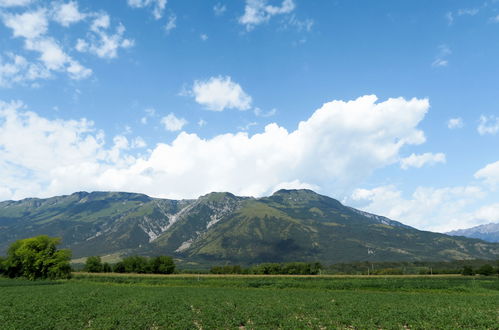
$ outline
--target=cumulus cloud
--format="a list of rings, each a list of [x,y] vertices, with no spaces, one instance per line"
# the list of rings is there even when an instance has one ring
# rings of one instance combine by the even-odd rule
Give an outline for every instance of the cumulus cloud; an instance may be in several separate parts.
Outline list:
[[[189,122],[183,118],[179,118],[177,117],[172,113],[169,114],[161,119],[161,122],[164,126],[166,130],[173,132],[182,130],[182,128]]]
[[[456,117],[458,118],[453,118],[449,119],[447,123],[447,127],[450,129],[455,129],[462,128],[464,125],[463,119],[460,117]]]
[[[277,15],[290,13],[295,9],[295,5],[293,0],[283,0],[280,6],[276,6],[268,5],[266,0],[246,0],[245,10],[243,15],[239,19],[239,23],[246,26],[247,31],[252,30],[255,26],[269,21],[271,17]]]
[[[217,77],[211,77],[210,79],[202,81],[199,80],[195,81],[191,93],[194,97],[196,102],[213,111],[222,111],[226,109],[248,110],[251,106],[252,98],[247,94],[244,91],[240,85],[232,81],[231,77],[227,76],[225,77],[219,76]]]
[[[4,58],[0,56],[0,87],[10,87],[14,84],[23,84],[27,82],[32,82],[38,79],[50,77],[50,71],[42,65],[38,63],[30,63],[27,59],[22,56],[11,53],[7,53]]]
[[[90,21],[87,38],[79,38],[76,42],[76,50],[80,52],[88,52],[103,58],[116,58],[119,48],[128,48],[134,46],[134,41],[124,37],[125,28],[122,24],[118,25],[114,33],[108,31],[111,27],[110,17],[104,12],[81,12],[78,7],[78,2],[73,0],[68,2],[58,1],[52,2],[50,7],[43,3],[35,10],[29,9],[20,13],[6,11],[0,14],[0,18],[6,27],[11,28],[13,37],[20,38],[24,41],[24,50],[40,54],[37,60],[24,55],[8,53],[4,53],[4,59],[0,59],[0,86],[9,87],[16,83],[21,84],[29,83],[36,85],[33,81],[39,79],[46,79],[52,77],[54,72],[64,72],[72,79],[83,79],[88,77],[92,74],[92,70],[84,66],[77,60],[72,57],[60,41],[49,33],[50,22],[57,22],[64,28],[81,21]],[[4,1],[1,6],[28,5],[30,1]]]
[[[488,184],[493,185],[491,186],[499,185],[499,161],[496,162],[492,163],[491,163],[479,170],[474,174],[475,178],[480,179],[482,180]]]
[[[155,19],[160,19],[163,15],[163,13],[167,3],[167,0],[128,0],[128,5],[133,8],[153,7],[153,15]]]
[[[124,38],[125,27],[121,24],[118,25],[114,34],[108,32],[110,25],[110,16],[104,13],[102,13],[94,19],[91,25],[88,40],[78,39],[75,48],[80,52],[89,52],[101,58],[116,58],[119,49],[121,48],[125,49],[134,46],[134,40],[130,39]]]
[[[67,3],[62,3],[56,4],[53,15],[53,19],[57,22],[63,26],[67,27],[84,19],[86,15],[80,12],[78,8],[78,3],[75,1],[71,1]]]
[[[30,12],[26,12],[21,14],[3,14],[3,20],[4,24],[11,29],[12,29],[14,37],[23,37],[28,39],[32,39],[40,36],[46,33],[48,28],[48,24],[47,13],[45,9],[38,9],[40,10]]]
[[[484,135],[489,134],[494,135],[498,133],[499,131],[499,116],[486,116],[482,115],[479,120],[479,124],[477,128],[477,130],[480,135]]]
[[[51,71],[67,72],[71,79],[82,79],[91,75],[92,71],[82,65],[67,54],[55,39],[46,35],[48,28],[48,15],[46,9],[37,9],[39,10],[27,12],[20,14],[4,14],[2,17],[4,24],[12,30],[14,37],[20,37],[24,39],[24,49],[39,53],[39,62],[43,64],[43,68],[38,64],[29,63],[23,56],[13,56],[14,62],[3,66],[2,78],[5,87],[15,82],[21,83],[38,79],[51,77]]]
[[[389,218],[400,221],[411,226],[421,229],[443,232],[459,228],[465,228],[484,223],[484,218],[480,219],[479,210],[473,211],[475,204],[487,195],[480,187],[474,186],[446,187],[441,188],[425,187],[419,187],[408,197],[404,197],[401,191],[392,185],[378,187],[371,189],[356,189],[347,201],[368,212],[383,215]]]
[[[332,195],[340,195],[356,186],[377,169],[397,162],[400,157],[399,152],[404,146],[424,143],[425,139],[423,132],[417,128],[429,108],[428,100],[399,98],[378,102],[376,96],[364,96],[352,101],[334,101],[325,104],[291,132],[275,123],[267,125],[261,132],[250,136],[247,132],[221,134],[205,140],[196,134],[182,132],[170,143],[159,143],[144,155],[135,156],[130,153],[131,144],[125,136],[114,137],[110,147],[106,144],[104,133],[98,131],[89,120],[49,120],[26,110],[19,103],[0,103],[0,177],[5,178],[1,185],[10,191],[10,198],[16,199],[31,196],[49,196],[81,190],[116,190],[140,192],[159,197],[178,198],[192,198],[211,191],[230,191],[237,194],[259,196],[271,193],[278,186],[313,187]]]
[[[411,167],[421,168],[426,165],[434,165],[438,163],[446,163],[446,158],[445,154],[441,153],[435,153],[437,154],[430,153],[426,153],[418,155],[413,153],[408,157],[402,158],[400,162],[401,168],[405,170]]]

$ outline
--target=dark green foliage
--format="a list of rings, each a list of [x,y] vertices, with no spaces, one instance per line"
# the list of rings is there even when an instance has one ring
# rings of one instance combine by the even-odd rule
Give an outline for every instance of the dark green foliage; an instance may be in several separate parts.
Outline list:
[[[462,275],[469,276],[471,276],[475,275],[475,272],[471,266],[464,266],[462,271]]]
[[[168,256],[158,256],[150,259],[149,264],[150,262],[150,269],[151,273],[158,274],[172,274],[175,270],[175,266],[174,262],[172,258]]]
[[[488,276],[493,275],[495,272],[493,266],[490,265],[490,264],[486,264],[478,268],[476,272],[481,275]]]
[[[243,268],[238,265],[215,266],[210,269],[210,273],[215,274],[247,274],[270,275],[315,275],[319,274],[322,268],[321,264],[317,262],[313,263],[297,262],[292,262],[288,263],[265,263],[247,268]]]
[[[266,263],[255,266],[250,269],[250,273],[257,274],[280,275],[278,274],[299,275],[315,275],[319,274],[320,270],[322,269],[322,265],[319,263],[292,262],[288,263],[284,263],[280,264],[276,263]]]
[[[68,250],[58,250],[56,246],[60,244],[60,238],[52,238],[45,235],[35,237],[19,240],[13,243],[8,250],[8,255],[6,261],[4,262],[6,275],[12,278],[19,277],[25,277],[31,280],[48,278],[52,279],[63,278],[71,278],[71,269],[70,264],[71,252]]]
[[[102,272],[107,273],[108,273],[112,272],[112,268],[110,264],[106,262],[102,264]]]
[[[100,257],[98,256],[91,256],[86,259],[85,267],[84,270],[88,272],[96,272],[94,273],[102,272],[103,270],[103,265]]]
[[[125,273],[126,271],[124,263],[121,260],[114,265],[113,270],[116,273]]]
[[[150,265],[147,258],[146,257],[138,256],[128,256],[130,257],[125,257],[122,261],[124,265],[126,274],[127,273],[151,273],[151,270]]]
[[[151,258],[140,256],[130,256],[125,258],[121,261],[116,263],[113,268],[113,271],[117,273],[143,273],[156,274],[172,274],[175,270],[175,264],[172,258],[168,256],[159,256]]]
[[[0,276],[2,276],[6,271],[5,259],[1,257],[0,258]]]

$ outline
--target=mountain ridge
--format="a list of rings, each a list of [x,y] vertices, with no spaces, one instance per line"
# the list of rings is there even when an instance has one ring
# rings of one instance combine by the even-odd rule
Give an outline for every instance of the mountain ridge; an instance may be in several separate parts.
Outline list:
[[[18,201],[0,201],[0,251],[5,251],[9,243],[17,239],[42,234],[62,237],[64,247],[70,248],[76,258],[92,255],[116,254],[123,256],[134,254],[149,255],[166,254],[187,262],[237,263],[246,264],[263,262],[300,261],[318,261],[329,263],[372,260],[378,261],[448,260],[481,258],[491,259],[499,257],[499,244],[488,243],[475,239],[448,236],[444,234],[421,231],[397,221],[346,206],[337,200],[306,189],[280,189],[270,196],[258,198],[237,196],[229,192],[212,192],[195,199],[176,200],[155,198],[142,194],[122,192],[76,192],[72,194],[44,199],[31,198]]]
[[[446,234],[454,236],[462,236],[470,238],[474,238],[481,239],[485,241],[494,243],[499,242],[499,223],[489,223],[485,224],[476,226],[470,228],[454,230],[446,233]]]

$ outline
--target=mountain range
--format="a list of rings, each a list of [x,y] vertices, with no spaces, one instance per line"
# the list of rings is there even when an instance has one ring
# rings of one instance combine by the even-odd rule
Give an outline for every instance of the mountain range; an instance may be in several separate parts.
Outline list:
[[[470,238],[476,238],[481,239],[485,241],[492,242],[499,242],[499,223],[490,223],[488,224],[481,225],[466,229],[462,229],[451,231],[447,233],[448,235],[469,237]]]
[[[74,194],[43,199],[31,198],[18,201],[5,201],[0,203],[0,254],[4,254],[10,243],[18,239],[43,234],[62,237],[63,247],[72,249],[74,258],[96,255],[124,256],[129,255],[170,255],[184,263],[228,263],[251,264],[263,262],[318,261],[326,264],[342,262],[365,261],[413,261],[420,260],[495,259],[499,257],[499,244],[419,230],[390,219],[358,210],[344,205],[332,198],[318,194],[310,190],[279,190],[269,197],[257,198],[236,196],[230,193],[210,193],[197,199],[177,200],[154,198],[142,194],[118,192],[78,192]]]

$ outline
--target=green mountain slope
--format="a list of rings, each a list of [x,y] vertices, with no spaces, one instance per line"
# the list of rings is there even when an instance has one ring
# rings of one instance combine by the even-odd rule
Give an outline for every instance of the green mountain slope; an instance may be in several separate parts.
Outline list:
[[[71,248],[75,257],[116,253],[122,255],[138,254],[147,255],[167,254],[186,261],[221,263],[229,262],[246,264],[270,261],[319,261],[326,263],[362,261],[400,261],[473,259],[477,258],[494,259],[499,257],[499,244],[472,239],[416,230],[399,222],[344,206],[336,200],[307,190],[280,190],[269,197],[259,198],[238,197],[228,193],[212,193],[193,200],[170,200],[153,198],[139,194],[112,192],[79,193],[46,199],[28,199],[16,202],[10,201],[0,203],[0,248],[3,252],[11,242],[17,239],[42,234],[62,237],[65,247]]]

